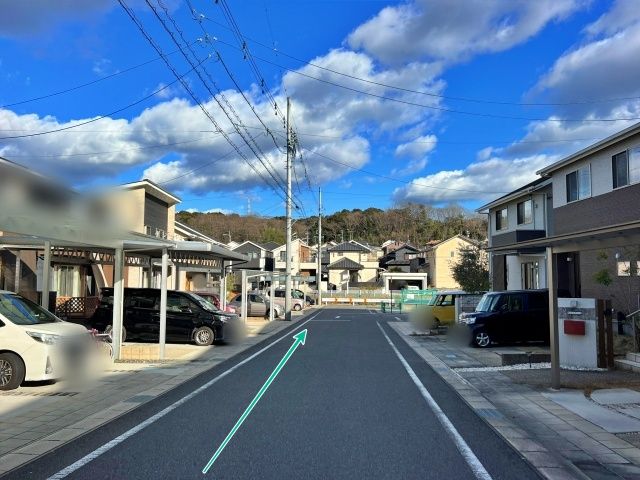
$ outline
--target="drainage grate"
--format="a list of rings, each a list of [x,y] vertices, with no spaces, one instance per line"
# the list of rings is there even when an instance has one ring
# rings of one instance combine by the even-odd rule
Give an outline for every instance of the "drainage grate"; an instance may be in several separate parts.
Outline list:
[[[39,397],[72,397],[79,394],[81,392],[34,392],[12,391],[5,391],[0,393],[0,397],[3,396],[9,396],[30,397],[34,396]]]

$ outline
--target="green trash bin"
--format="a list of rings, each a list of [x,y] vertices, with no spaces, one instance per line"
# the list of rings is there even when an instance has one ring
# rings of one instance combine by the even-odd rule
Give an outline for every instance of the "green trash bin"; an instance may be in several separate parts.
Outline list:
[[[384,313],[386,312],[386,304],[385,302],[381,302],[381,312]]]

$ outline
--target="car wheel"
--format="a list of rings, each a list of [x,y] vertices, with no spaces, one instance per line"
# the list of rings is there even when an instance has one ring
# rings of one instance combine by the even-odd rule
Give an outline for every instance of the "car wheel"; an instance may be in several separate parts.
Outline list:
[[[12,390],[18,388],[24,380],[25,374],[25,367],[21,359],[17,355],[10,353],[0,354],[0,390]]]
[[[105,328],[104,333],[108,335],[108,339],[111,343],[113,339],[112,333],[112,329],[113,331],[112,325],[109,325]],[[122,338],[121,342],[123,343],[127,340],[126,339],[127,336],[125,327],[123,325],[122,329],[122,333],[121,338]]]
[[[300,311],[302,308],[303,307],[299,304],[297,303],[293,305],[293,310],[296,311]]]
[[[489,334],[484,330],[476,330],[473,335],[473,342],[474,346],[481,348],[485,348],[491,345],[491,338]]]
[[[208,346],[212,344],[214,340],[214,333],[212,329],[208,327],[204,326],[196,329],[193,335],[193,339],[196,345],[201,346]]]

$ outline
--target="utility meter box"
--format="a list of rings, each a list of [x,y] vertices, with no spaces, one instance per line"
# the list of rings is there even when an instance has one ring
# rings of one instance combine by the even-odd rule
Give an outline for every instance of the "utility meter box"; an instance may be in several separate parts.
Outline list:
[[[560,365],[564,367],[585,368],[597,368],[598,364],[597,335],[597,312],[595,299],[575,298],[558,298],[558,327],[560,354]]]

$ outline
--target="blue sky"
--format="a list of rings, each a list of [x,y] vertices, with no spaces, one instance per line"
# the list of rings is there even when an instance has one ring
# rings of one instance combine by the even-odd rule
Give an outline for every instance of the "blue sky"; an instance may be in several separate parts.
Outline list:
[[[292,118],[302,156],[295,159],[297,216],[317,212],[316,188],[323,187],[326,213],[347,208],[388,207],[406,202],[441,205],[457,201],[470,209],[534,179],[536,170],[637,121],[640,116],[640,61],[640,10],[634,0],[605,2],[583,0],[367,1],[191,1],[195,16],[183,0],[129,0],[126,5],[187,87],[182,86],[123,8],[113,0],[59,1],[36,0],[5,3],[0,26],[0,156],[63,179],[82,190],[149,178],[183,198],[182,209],[248,212],[269,216],[283,214],[284,142],[283,114],[287,94],[292,100]],[[196,68],[189,64],[157,17],[163,21]],[[91,85],[35,101],[22,102],[96,81]],[[239,37],[231,30],[231,18],[239,28]],[[105,115],[99,120],[80,126],[74,125]]]

